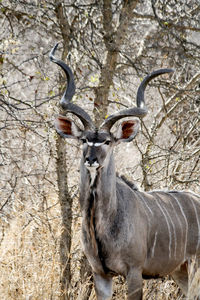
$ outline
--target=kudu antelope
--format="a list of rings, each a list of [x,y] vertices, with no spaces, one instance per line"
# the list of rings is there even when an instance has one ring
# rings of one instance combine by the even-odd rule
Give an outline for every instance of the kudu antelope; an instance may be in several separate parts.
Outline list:
[[[142,278],[160,278],[170,273],[186,295],[188,285],[187,262],[191,256],[200,254],[200,197],[190,192],[176,191],[158,191],[144,192],[140,191],[122,177],[117,177],[113,155],[113,148],[120,142],[131,142],[136,135],[139,127],[139,119],[147,114],[144,98],[144,92],[149,81],[159,75],[174,71],[170,69],[158,70],[145,77],[137,90],[137,107],[123,110],[110,116],[97,128],[87,113],[82,108],[70,102],[76,90],[71,69],[62,61],[54,58],[57,45],[50,52],[50,59],[64,70],[68,84],[60,103],[64,110],[77,116],[83,124],[84,129],[79,128],[72,120],[65,116],[59,115],[55,123],[57,132],[65,138],[74,138],[82,142],[83,147],[80,170],[80,203],[82,214],[82,240],[84,252],[93,270],[96,295],[98,300],[104,300],[112,298],[112,277],[120,274],[126,278],[128,286],[128,300],[142,299]],[[125,117],[137,117],[120,123],[115,133],[111,133],[111,128],[116,122]]]

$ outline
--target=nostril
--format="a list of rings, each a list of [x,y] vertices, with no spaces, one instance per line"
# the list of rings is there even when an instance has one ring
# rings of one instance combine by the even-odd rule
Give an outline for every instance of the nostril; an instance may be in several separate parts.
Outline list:
[[[92,157],[87,157],[86,160],[86,164],[89,164],[91,166],[96,163],[97,163],[97,159]]]

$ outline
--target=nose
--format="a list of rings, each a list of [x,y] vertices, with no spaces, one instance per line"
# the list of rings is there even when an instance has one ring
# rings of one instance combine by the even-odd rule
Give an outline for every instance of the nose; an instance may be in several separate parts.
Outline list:
[[[85,165],[88,167],[98,167],[99,165],[97,158],[96,152],[96,148],[94,147],[89,147],[88,151],[85,158]]]
[[[98,163],[96,157],[88,156],[87,158],[86,156],[85,164],[88,166],[96,166]]]

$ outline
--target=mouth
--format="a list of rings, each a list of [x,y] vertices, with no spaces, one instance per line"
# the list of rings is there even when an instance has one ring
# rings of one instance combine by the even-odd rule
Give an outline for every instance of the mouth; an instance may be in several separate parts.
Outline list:
[[[95,161],[95,162],[91,164],[87,161],[83,164],[87,167],[85,168],[92,169],[97,169],[99,167],[99,163]]]

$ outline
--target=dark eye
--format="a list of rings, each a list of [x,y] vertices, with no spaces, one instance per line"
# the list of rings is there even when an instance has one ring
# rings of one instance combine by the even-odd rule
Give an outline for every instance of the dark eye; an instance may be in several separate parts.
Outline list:
[[[87,140],[85,139],[81,139],[81,140],[83,144],[87,142]]]
[[[109,140],[108,140],[104,143],[107,145],[108,145],[112,142]]]

